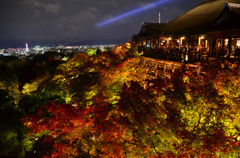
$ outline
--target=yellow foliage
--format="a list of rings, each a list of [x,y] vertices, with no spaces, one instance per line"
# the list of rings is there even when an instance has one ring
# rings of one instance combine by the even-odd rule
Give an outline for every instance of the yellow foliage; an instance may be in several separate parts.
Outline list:
[[[22,94],[26,95],[30,95],[32,91],[33,92],[36,91],[41,83],[45,80],[51,76],[47,75],[46,76],[39,78],[34,81],[30,83],[26,83],[23,87]]]
[[[38,88],[39,83],[37,82],[33,82],[35,83],[26,83],[23,87],[22,93],[25,94],[30,95],[30,93],[37,90]]]

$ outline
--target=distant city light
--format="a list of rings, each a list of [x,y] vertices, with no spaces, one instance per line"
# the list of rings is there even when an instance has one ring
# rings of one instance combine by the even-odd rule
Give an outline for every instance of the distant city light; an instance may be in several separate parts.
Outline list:
[[[157,1],[155,2],[140,8],[136,9],[133,10],[123,14],[115,17],[113,18],[100,23],[96,26],[100,27],[103,26],[115,21],[122,19],[126,17],[140,12],[154,7],[158,5],[162,4],[166,2],[168,2],[171,0],[159,0],[161,1]]]
[[[28,47],[28,43],[26,43],[26,52],[30,51],[29,50]]]
[[[102,52],[106,51],[105,48],[109,48],[114,49],[116,45],[117,44],[103,45],[90,45],[72,46],[65,46],[61,45],[55,46],[46,46],[42,47],[39,45],[36,46],[32,48],[29,48],[29,46],[27,42],[26,45],[24,48],[14,48],[0,49],[0,56],[15,56],[19,58],[20,59],[28,58],[28,59],[32,60],[35,55],[43,54],[46,52],[52,52],[65,53],[65,55],[68,53],[77,53],[82,52],[87,53],[87,49],[91,49],[96,51],[98,49]],[[64,57],[60,60],[67,61],[70,58]],[[56,58],[56,59],[60,59],[57,55]]]

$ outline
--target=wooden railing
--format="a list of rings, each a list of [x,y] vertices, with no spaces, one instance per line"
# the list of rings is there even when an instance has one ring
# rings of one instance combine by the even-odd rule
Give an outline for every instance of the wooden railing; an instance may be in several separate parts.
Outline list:
[[[207,62],[199,62],[188,64],[190,63],[186,63],[174,61],[159,59],[148,57],[141,56],[142,62],[146,70],[145,75],[145,79],[155,79],[160,77],[163,79],[170,78],[172,74],[173,73],[177,70],[179,71],[190,72],[194,73],[198,75],[206,75],[208,70],[211,70],[211,72],[215,72],[220,73],[224,72],[226,70],[232,70],[239,71],[240,73],[240,61],[238,60],[227,61],[229,60],[222,61],[218,59],[220,58],[209,58]]]
[[[145,78],[146,79],[155,79],[160,77],[163,79],[170,78],[172,73],[174,73],[176,70],[181,71],[190,71],[197,74],[198,75],[206,74],[206,72],[202,71],[200,63],[196,64],[187,64],[179,62],[165,60],[152,58],[148,57],[140,57],[142,58],[142,62],[146,69]]]

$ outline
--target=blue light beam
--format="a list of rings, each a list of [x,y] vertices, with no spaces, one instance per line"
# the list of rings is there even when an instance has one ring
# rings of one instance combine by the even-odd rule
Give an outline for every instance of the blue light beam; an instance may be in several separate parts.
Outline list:
[[[131,15],[141,12],[154,7],[158,5],[162,4],[168,1],[171,1],[169,0],[159,0],[161,1],[157,1],[146,6],[136,9],[133,10],[123,14],[115,17],[113,18],[100,23],[96,26],[100,27],[106,25],[113,22],[124,18]]]

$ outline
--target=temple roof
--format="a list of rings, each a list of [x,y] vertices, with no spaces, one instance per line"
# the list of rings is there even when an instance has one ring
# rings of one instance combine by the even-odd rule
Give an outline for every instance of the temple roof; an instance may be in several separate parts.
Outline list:
[[[240,8],[228,7],[233,3],[240,4],[240,0],[228,0],[226,4],[224,0],[207,0],[195,7],[178,17],[166,24],[144,23],[140,32],[138,36],[147,36],[165,34],[178,34],[193,33],[197,34],[204,33],[211,31],[230,29],[240,29]]]
[[[163,33],[167,32],[167,23],[143,23],[143,25],[139,34],[139,35],[144,36],[149,36],[159,34],[165,34]]]

